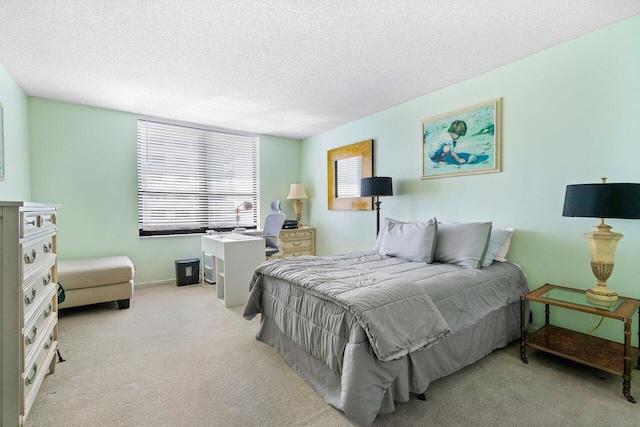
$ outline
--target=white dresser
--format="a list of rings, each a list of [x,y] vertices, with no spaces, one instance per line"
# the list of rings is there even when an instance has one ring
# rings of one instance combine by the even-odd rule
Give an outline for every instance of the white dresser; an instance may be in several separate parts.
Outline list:
[[[47,373],[54,373],[56,360],[55,355],[58,342],[57,291],[57,205],[25,202],[0,202],[0,276],[1,308],[0,377],[2,387],[0,391],[0,426],[14,426],[23,424]]]

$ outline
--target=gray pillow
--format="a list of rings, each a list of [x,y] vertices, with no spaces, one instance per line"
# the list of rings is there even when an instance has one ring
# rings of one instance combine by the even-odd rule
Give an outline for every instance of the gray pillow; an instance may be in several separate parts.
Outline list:
[[[491,230],[489,242],[484,260],[481,266],[485,267],[491,264],[494,260],[503,247],[507,240],[512,234],[514,228],[509,228],[497,227],[493,226]]]
[[[435,262],[447,263],[459,265],[468,268],[481,268],[487,249],[492,226],[492,222],[478,222],[476,223],[439,223],[437,233],[437,242],[434,257]]]
[[[428,221],[420,222],[404,223],[393,221],[385,221],[387,226],[380,247],[380,254],[401,258],[416,262],[432,263],[434,253],[437,234],[437,222],[435,218]]]

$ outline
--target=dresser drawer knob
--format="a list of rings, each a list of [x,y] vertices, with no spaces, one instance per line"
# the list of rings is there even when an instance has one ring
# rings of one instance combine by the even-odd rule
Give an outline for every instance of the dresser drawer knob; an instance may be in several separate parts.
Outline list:
[[[48,307],[43,313],[44,318],[48,318],[51,315],[52,311],[52,305],[53,304],[49,303]]]
[[[34,288],[33,287],[31,293],[31,297],[30,299],[28,295],[25,295],[24,300],[25,304],[28,305],[32,303],[33,303],[34,300],[36,295],[36,289]]]
[[[53,334],[50,334],[49,338],[47,342],[46,344],[45,342],[44,348],[48,350],[49,349],[50,349],[53,342]]]
[[[27,220],[25,221],[26,225],[33,226],[37,225],[36,224],[36,219],[34,218],[30,220]]]
[[[32,332],[33,336],[30,338],[27,336],[25,336],[25,344],[28,345],[32,344],[36,341],[35,340],[37,333],[37,328],[35,325],[32,330]]]
[[[50,240],[48,243],[43,245],[43,250],[46,254],[47,253],[51,252],[52,248],[52,243]]]
[[[300,241],[298,242],[292,242],[293,246],[299,246],[303,243]]]
[[[49,272],[46,277],[43,277],[42,282],[43,280],[43,285],[45,286],[51,283],[52,277],[51,273]]]
[[[25,385],[31,385],[35,380],[36,375],[38,366],[39,365],[35,364],[34,365],[32,369],[33,373],[29,379],[29,377],[25,378]]]
[[[34,263],[36,259],[37,253],[35,250],[32,250],[31,255],[30,257],[29,254],[25,253],[24,255],[24,259],[25,263],[29,264]]]

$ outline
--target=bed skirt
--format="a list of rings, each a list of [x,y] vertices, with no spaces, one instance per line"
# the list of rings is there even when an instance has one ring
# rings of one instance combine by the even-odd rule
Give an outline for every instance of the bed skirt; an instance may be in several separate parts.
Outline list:
[[[475,362],[494,350],[505,346],[512,341],[520,337],[520,301],[490,313],[477,323],[461,333],[447,337],[427,349],[413,352],[399,360],[378,363],[399,363],[398,369],[392,370],[398,374],[388,382],[386,388],[381,384],[362,384],[360,390],[343,390],[343,376],[356,373],[345,373],[341,376],[335,373],[323,362],[300,348],[279,330],[274,321],[262,313],[260,330],[256,338],[274,347],[286,361],[323,399],[326,403],[344,412],[350,420],[361,425],[370,425],[378,414],[386,414],[395,411],[395,402],[408,402],[411,393],[424,393],[432,381],[457,371]],[[348,344],[344,357],[365,358],[375,357],[367,342],[355,344]],[[354,382],[345,382],[351,388]],[[350,398],[345,398],[345,393],[349,394]]]

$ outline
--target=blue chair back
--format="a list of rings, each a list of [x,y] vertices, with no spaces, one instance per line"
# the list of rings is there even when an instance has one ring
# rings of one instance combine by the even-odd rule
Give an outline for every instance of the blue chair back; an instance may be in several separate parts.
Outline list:
[[[266,216],[265,221],[262,232],[262,236],[266,242],[267,256],[273,255],[279,251],[278,241],[278,237],[284,223],[285,219],[285,215],[279,212],[277,213],[273,213]]]

